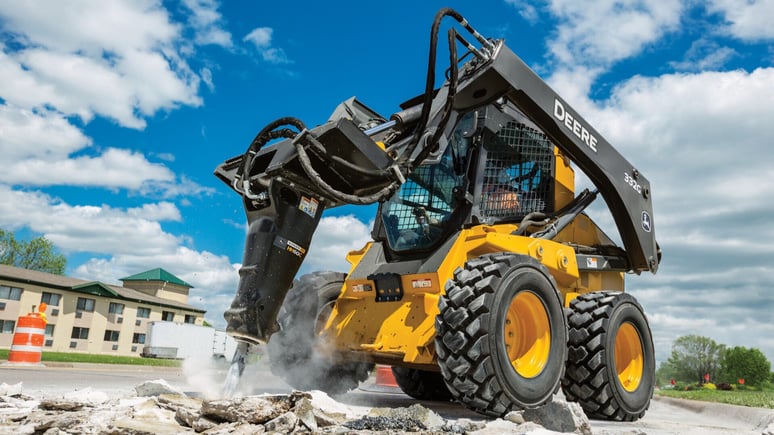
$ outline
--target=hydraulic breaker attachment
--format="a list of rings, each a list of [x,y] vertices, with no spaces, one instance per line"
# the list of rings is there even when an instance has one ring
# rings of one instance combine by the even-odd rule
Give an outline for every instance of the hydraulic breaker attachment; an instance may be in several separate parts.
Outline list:
[[[247,216],[248,228],[238,290],[230,308],[226,312],[227,332],[241,340],[253,343],[265,343],[278,328],[276,322],[281,305],[306,254],[324,209],[348,203],[365,203],[377,201],[397,188],[391,169],[393,161],[355,122],[374,115],[354,100],[346,103],[351,118],[334,119],[309,131],[299,121],[287,118],[271,124],[258,135],[244,155],[230,159],[217,167],[214,174],[242,195]],[[283,137],[287,139],[263,147],[269,140]],[[294,126],[298,131],[277,128],[284,125]]]
[[[306,252],[323,210],[323,206],[309,206],[319,200],[301,195],[290,187],[280,182],[271,183],[269,196],[271,205],[253,214],[249,222],[242,265],[239,271],[240,279],[238,290],[230,308],[224,313],[227,323],[227,332],[239,339],[256,343],[268,341],[269,336],[276,330],[276,319],[281,305]]]

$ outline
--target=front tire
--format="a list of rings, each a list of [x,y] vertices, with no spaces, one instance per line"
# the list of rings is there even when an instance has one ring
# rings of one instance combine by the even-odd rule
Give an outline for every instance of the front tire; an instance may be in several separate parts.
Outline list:
[[[319,332],[329,314],[342,288],[346,275],[342,273],[332,272],[315,272],[303,276],[292,284],[278,316],[280,330],[272,335],[267,347],[272,372],[294,388],[301,390],[320,390],[330,394],[340,394],[355,388],[368,377],[369,372],[373,369],[373,364],[340,361],[320,350]]]
[[[653,394],[655,381],[655,360],[651,332],[642,308],[633,296],[620,292],[592,292],[578,297],[570,304],[569,327],[569,353],[566,375],[561,386],[568,400],[578,402],[590,418],[619,421],[633,421],[642,417],[648,408]]]
[[[439,314],[436,319],[436,351],[442,375],[453,397],[475,411],[489,416],[502,417],[510,411],[539,406],[549,401],[558,389],[565,366],[567,335],[564,312],[553,278],[539,261],[529,256],[504,253],[482,256],[467,262],[464,268],[458,268],[439,302]]]

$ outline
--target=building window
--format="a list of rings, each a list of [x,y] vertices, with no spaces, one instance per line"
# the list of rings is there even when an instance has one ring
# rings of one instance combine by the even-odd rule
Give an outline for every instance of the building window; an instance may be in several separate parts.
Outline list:
[[[22,292],[21,288],[5,286],[0,284],[0,299],[16,300],[16,301],[20,300]]]
[[[150,308],[141,307],[137,307],[137,318],[149,318],[151,313],[151,312]]]
[[[173,321],[174,319],[174,312],[164,311],[162,313],[162,320],[165,321]]]
[[[88,298],[83,298],[79,297],[77,300],[76,310],[80,311],[93,312],[95,307],[95,300]]]
[[[47,324],[45,328],[45,336],[49,337],[53,336],[54,332],[55,325],[53,324]]]
[[[142,333],[134,333],[132,343],[137,344],[145,344],[146,334]]]
[[[59,294],[50,293],[46,292],[43,292],[41,296],[41,303],[44,303],[50,306],[59,306],[60,301],[61,299],[61,295]]]
[[[194,315],[190,315],[186,314],[185,317],[185,323],[191,324],[195,324],[196,316]]]
[[[118,314],[120,315],[123,314],[124,308],[124,304],[118,303],[110,302],[109,307],[109,313]]]
[[[15,326],[15,321],[11,320],[0,320],[0,333],[5,334],[13,334]]]
[[[53,345],[53,340],[51,339],[46,339],[44,345],[46,347],[52,347]]]
[[[79,327],[73,327],[71,337],[73,339],[88,339],[89,332],[89,328]]]
[[[115,342],[119,341],[119,331],[110,330],[106,330],[104,336],[104,341]]]

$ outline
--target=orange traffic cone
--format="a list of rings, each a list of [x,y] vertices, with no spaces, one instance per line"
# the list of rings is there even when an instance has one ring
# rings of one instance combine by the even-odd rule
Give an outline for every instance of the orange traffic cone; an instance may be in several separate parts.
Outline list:
[[[46,304],[42,302],[38,312],[29,313],[25,316],[19,316],[11,346],[8,356],[8,363],[19,364],[40,364],[41,360],[46,324],[46,320],[44,312],[46,308]]]

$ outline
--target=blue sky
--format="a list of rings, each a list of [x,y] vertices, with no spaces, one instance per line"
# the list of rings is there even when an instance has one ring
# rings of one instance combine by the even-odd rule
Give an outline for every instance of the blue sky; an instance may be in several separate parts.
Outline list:
[[[337,104],[353,95],[385,116],[397,111],[399,103],[423,91],[429,30],[433,14],[444,5],[456,8],[484,35],[505,41],[653,182],[656,231],[665,255],[658,276],[629,276],[628,289],[644,304],[654,333],[659,360],[666,359],[673,339],[686,334],[705,335],[725,344],[760,348],[774,361],[774,295],[770,283],[774,270],[774,230],[770,223],[774,208],[774,170],[771,166],[774,110],[774,0],[741,1],[733,0],[531,1],[519,0],[392,2],[264,2],[199,0],[25,1],[0,0],[0,226],[27,238],[44,234],[67,255],[69,275],[112,283],[124,276],[161,266],[195,286],[190,302],[207,310],[207,320],[222,327],[222,313],[233,296],[243,249],[244,217],[239,197],[211,175],[217,163],[243,152],[260,127],[281,116],[296,116],[312,126],[324,122]],[[302,270],[345,269],[344,253],[367,241],[374,208],[344,207],[327,212]],[[603,203],[590,213],[615,233]]]

